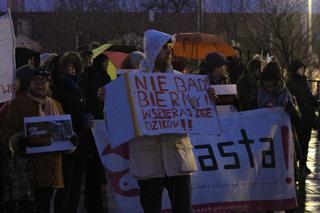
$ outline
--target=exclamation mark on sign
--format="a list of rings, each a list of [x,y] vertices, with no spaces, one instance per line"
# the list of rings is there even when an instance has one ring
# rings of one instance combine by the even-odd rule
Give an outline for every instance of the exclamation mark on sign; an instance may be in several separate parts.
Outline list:
[[[192,129],[192,120],[188,120],[188,127],[191,131]]]
[[[283,151],[285,162],[286,169],[288,172],[289,166],[289,128],[286,126],[281,126],[281,135],[282,139]],[[285,180],[287,184],[290,184],[292,182],[292,178],[288,177],[287,176]]]
[[[181,119],[181,124],[183,129],[186,130],[186,121],[183,119]]]

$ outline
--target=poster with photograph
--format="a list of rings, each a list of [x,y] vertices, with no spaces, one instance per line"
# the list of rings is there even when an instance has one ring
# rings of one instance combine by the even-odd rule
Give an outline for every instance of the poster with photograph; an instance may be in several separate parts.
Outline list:
[[[26,153],[30,154],[33,153],[51,152],[58,151],[65,151],[72,150],[75,146],[71,143],[70,139],[73,134],[72,124],[70,115],[58,115],[56,116],[47,116],[27,117],[24,119],[24,123],[25,135],[28,139],[26,146]]]

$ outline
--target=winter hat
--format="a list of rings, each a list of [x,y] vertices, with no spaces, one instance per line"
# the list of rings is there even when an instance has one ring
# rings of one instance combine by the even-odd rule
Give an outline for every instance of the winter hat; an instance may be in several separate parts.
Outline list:
[[[276,81],[280,81],[282,79],[281,72],[279,65],[275,62],[269,62],[264,68],[262,73],[261,76],[261,81],[271,81],[275,80]]]
[[[38,75],[46,77],[48,80],[50,76],[50,75],[49,71],[47,69],[40,67],[38,68],[34,71],[32,78],[33,77]]]
[[[305,67],[305,64],[302,62],[298,60],[293,60],[291,64],[289,66],[288,71],[293,74],[295,74],[301,67]]]
[[[262,66],[261,60],[257,59],[252,59],[248,64],[248,70],[250,71],[261,70],[261,66]]]
[[[79,47],[78,50],[79,54],[83,57],[89,55],[93,55],[92,48],[88,45],[83,45]]]
[[[66,52],[60,59],[59,63],[60,69],[62,73],[66,71],[68,67],[69,64],[73,64],[75,66],[77,74],[78,73],[82,73],[83,69],[83,66],[80,55],[76,52],[70,51],[71,52]]]
[[[130,54],[130,61],[131,65],[135,67],[139,67],[139,64],[142,59],[146,57],[145,56],[144,53],[143,53],[139,51],[135,51],[131,53]]]
[[[200,71],[202,74],[206,74],[214,69],[222,66],[227,64],[228,61],[227,60],[221,53],[216,52],[212,52],[212,53],[207,54],[205,58],[202,62],[200,66]]]
[[[31,66],[27,64],[27,65],[22,66],[18,69],[16,71],[16,79],[19,79],[20,83],[20,86],[19,91],[24,92],[22,91],[27,91],[28,87],[29,87],[30,81],[34,74],[35,70],[35,69],[31,67]]]

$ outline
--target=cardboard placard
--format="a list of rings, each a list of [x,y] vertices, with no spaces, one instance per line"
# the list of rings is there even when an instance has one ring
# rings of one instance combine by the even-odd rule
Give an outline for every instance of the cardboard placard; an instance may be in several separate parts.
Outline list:
[[[173,74],[155,73],[132,72],[124,74],[114,81],[106,85],[105,110],[105,119],[107,126],[107,130],[110,134],[111,146],[117,146],[135,137],[145,135],[155,135],[176,133],[209,134],[220,134],[220,126],[216,111],[216,107],[209,97],[207,91],[210,86],[208,78],[202,75]]]
[[[28,117],[24,118],[24,123],[25,135],[28,139],[26,146],[26,153],[30,154],[33,153],[51,152],[58,151],[65,151],[74,149],[74,145],[70,141],[70,139],[73,134],[72,124],[70,115],[58,115],[56,116],[44,116]]]

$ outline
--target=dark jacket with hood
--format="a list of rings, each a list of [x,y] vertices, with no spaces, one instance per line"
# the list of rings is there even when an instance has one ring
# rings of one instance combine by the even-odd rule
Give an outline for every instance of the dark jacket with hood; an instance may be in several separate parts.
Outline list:
[[[86,103],[84,95],[80,87],[80,73],[82,69],[82,65],[80,57],[77,53],[69,52],[64,55],[60,60],[60,69],[62,73],[60,89],[58,93],[54,98],[58,100],[62,105],[64,112],[71,115],[72,121],[73,129],[78,136],[82,138],[85,131],[86,125]],[[69,64],[73,64],[76,67],[77,73],[75,76],[70,75],[65,72]]]

